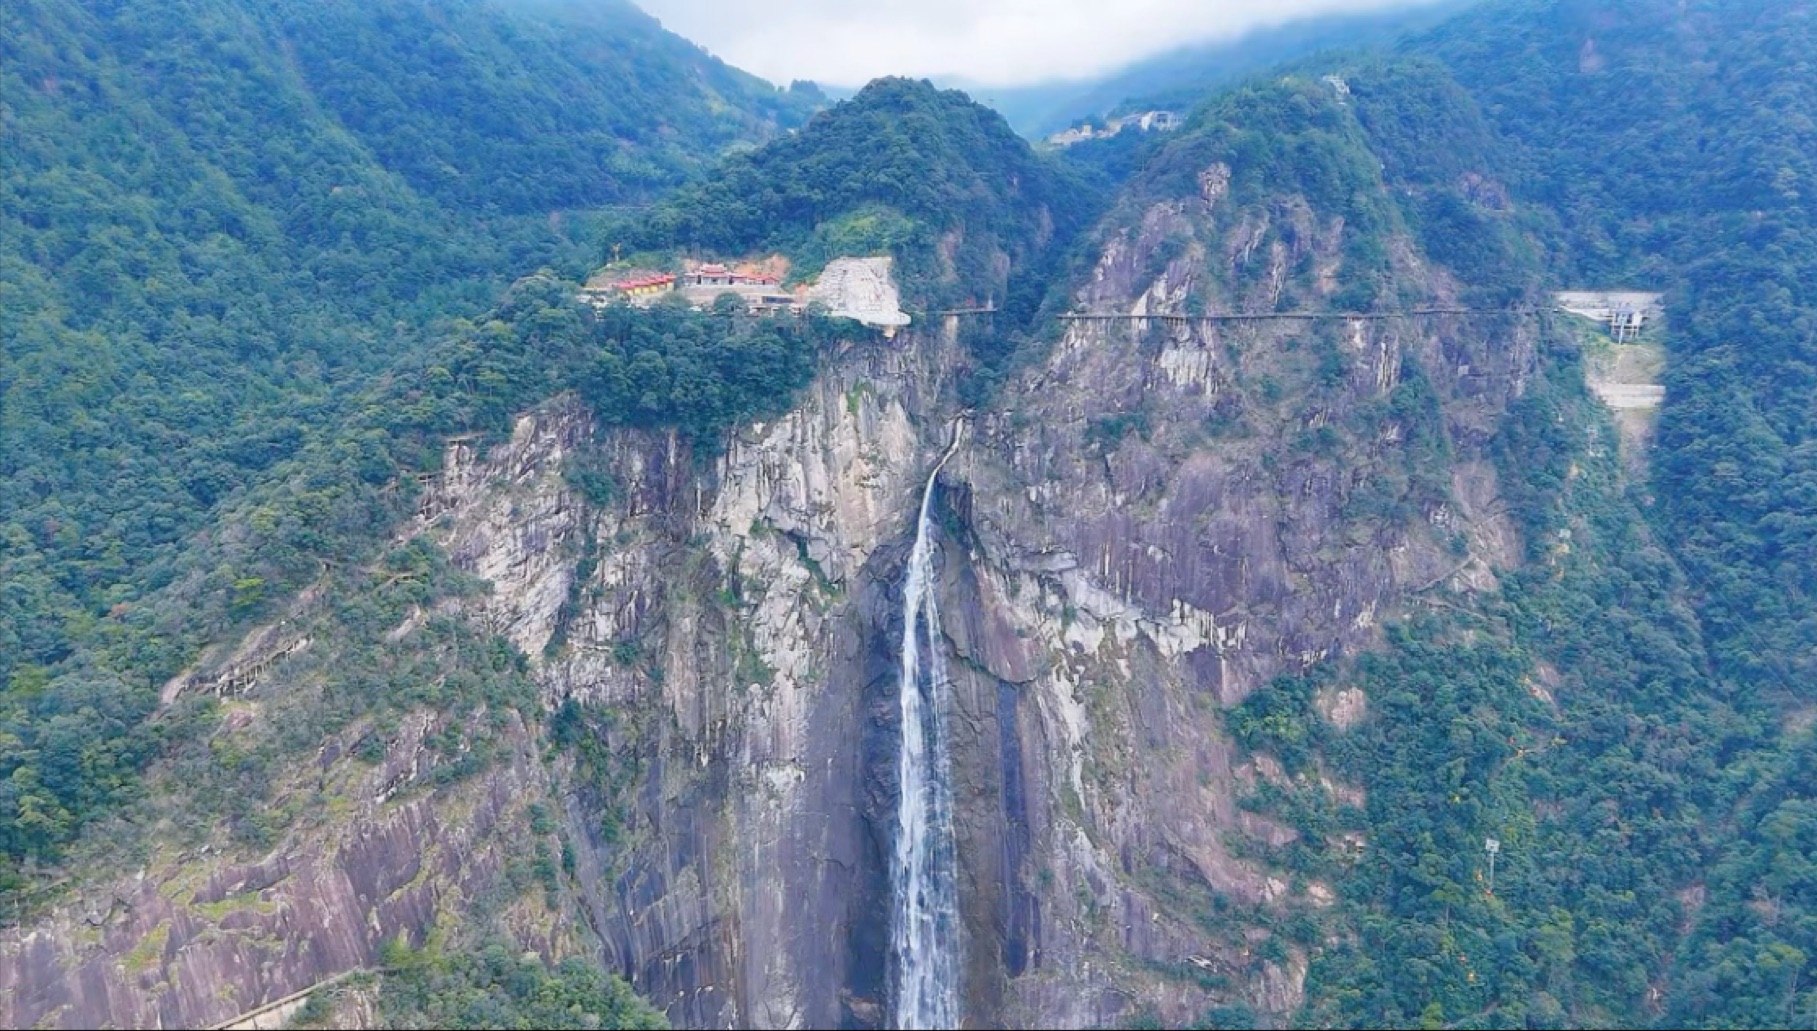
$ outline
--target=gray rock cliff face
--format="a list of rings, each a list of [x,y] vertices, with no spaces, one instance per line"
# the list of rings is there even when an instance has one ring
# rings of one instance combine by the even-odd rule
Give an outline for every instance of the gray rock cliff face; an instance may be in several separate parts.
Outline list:
[[[1147,1011],[1176,1022],[1226,1000],[1279,1016],[1300,1004],[1307,959],[1297,947],[1265,949],[1262,913],[1330,903],[1331,890],[1267,869],[1245,842],[1281,844],[1295,833],[1241,809],[1242,793],[1282,771],[1239,758],[1223,727],[1223,711],[1273,676],[1373,645],[1380,623],[1425,591],[1483,591],[1520,552],[1499,506],[1485,442],[1534,364],[1532,328],[1512,320],[1449,318],[1226,323],[1158,318],[1192,312],[1208,295],[1263,304],[1293,289],[1316,301],[1343,280],[1342,227],[1292,197],[1258,210],[1225,211],[1228,172],[1210,167],[1193,196],[1159,201],[1104,239],[1080,308],[1143,318],[1075,321],[983,411],[965,414],[962,445],[942,478],[939,592],[952,670],[968,1021],[972,1026],[1092,1027]],[[456,441],[415,525],[493,589],[465,613],[506,635],[531,658],[546,705],[577,702],[613,713],[607,743],[623,775],[604,785],[537,762],[528,729],[522,757],[473,784],[388,808],[378,782],[353,793],[373,812],[346,838],[292,837],[262,860],[184,857],[214,895],[261,891],[245,924],[267,949],[206,928],[149,882],[111,885],[129,911],[85,932],[78,905],[0,943],[0,1023],[201,1023],[371,961],[378,941],[433,918],[439,895],[482,891],[502,841],[482,817],[530,789],[562,795],[577,861],[573,904],[609,959],[681,1027],[880,1026],[884,1019],[900,578],[921,484],[960,416],[948,378],[962,356],[952,323],[845,346],[786,417],[737,432],[721,455],[701,455],[668,434],[598,430],[578,402],[557,401],[522,419],[511,441],[484,456]],[[1402,290],[1444,300],[1454,286],[1398,240],[1391,273]],[[611,498],[588,503],[563,478],[563,462],[584,452],[611,471]],[[1329,700],[1334,722],[1353,721],[1368,701],[1347,688]],[[404,873],[408,855],[435,856],[430,874]]]
[[[1258,926],[1214,935],[1204,925],[1214,897],[1247,908],[1329,903],[1326,886],[1299,886],[1244,857],[1243,839],[1279,845],[1293,833],[1239,808],[1240,796],[1259,774],[1232,756],[1221,712],[1273,676],[1373,645],[1381,622],[1417,591],[1483,589],[1518,555],[1483,448],[1502,407],[1520,391],[1533,361],[1532,327],[1407,320],[1259,323],[1134,319],[1075,321],[1051,352],[1010,387],[1002,407],[981,419],[947,496],[962,530],[948,545],[949,639],[964,671],[956,698],[968,728],[960,808],[973,940],[987,945],[972,961],[972,1013],[1013,1026],[1095,1026],[1150,1010],[1169,1022],[1194,1019],[1207,1005],[1206,980],[1261,1012],[1283,1015],[1299,1005],[1306,958],[1291,948],[1284,964],[1257,959]],[[1211,201],[1158,203],[1128,232],[1109,239],[1081,303],[1094,313],[1180,314],[1208,279],[1235,285],[1242,259],[1206,233]],[[1378,419],[1407,375],[1429,383],[1442,449],[1410,452],[1402,421]],[[1336,264],[1335,235],[1306,224],[1295,235],[1312,253],[1280,263]],[[1398,275],[1428,291],[1447,287],[1404,250]],[[1385,504],[1384,486],[1424,477],[1440,487]],[[1280,216],[1313,222],[1303,206]],[[1177,258],[1155,258],[1171,237]]]
[[[521,724],[511,730],[515,752],[484,775],[449,789],[431,788],[439,761],[425,743],[439,721],[426,714],[404,720],[381,763],[354,762],[334,740],[281,793],[318,781],[329,784],[334,802],[266,855],[248,857],[214,850],[168,851],[125,878],[90,886],[34,927],[9,931],[0,941],[0,1024],[11,1027],[202,1027],[218,1023],[347,970],[377,965],[381,946],[399,935],[420,941],[421,930],[498,886],[508,865],[532,844],[550,844],[525,828],[524,802],[548,794],[546,775]],[[508,918],[527,946],[561,952],[577,948],[559,915],[527,903]]]
[[[1242,792],[1280,772],[1238,761],[1222,728],[1222,711],[1272,676],[1373,645],[1381,622],[1418,592],[1484,590],[1518,553],[1483,446],[1534,362],[1531,326],[1450,318],[1239,325],[1154,319],[1077,322],[985,412],[972,414],[942,488],[941,593],[953,670],[969,1018],[980,1026],[1089,1026],[1149,1010],[1180,1021],[1222,997],[1279,1015],[1298,1005],[1306,958],[1260,959],[1261,926],[1212,933],[1196,907],[1323,905],[1333,896],[1249,860],[1243,839],[1279,845],[1293,833],[1240,808]],[[641,764],[625,835],[598,843],[591,910],[612,954],[680,1024],[760,1026],[876,1025],[885,1006],[885,863],[894,804],[891,763],[900,577],[918,487],[958,415],[941,377],[956,357],[950,328],[850,347],[787,418],[743,432],[710,465],[667,439],[621,433],[604,439],[622,494],[592,517],[600,556],[558,653],[540,671],[551,699],[577,697],[633,714],[619,744]],[[1155,316],[1181,312],[1209,279],[1236,292],[1245,262],[1272,254],[1260,290],[1291,286],[1291,268],[1309,268],[1307,289],[1331,291],[1342,274],[1337,237],[1304,203],[1218,222],[1210,188],[1203,196],[1158,204],[1106,246],[1080,301],[1093,311]],[[1451,285],[1398,241],[1395,276],[1442,301]],[[499,593],[501,625],[546,625],[533,606],[556,591]],[[1413,449],[1406,420],[1383,413],[1425,397],[1431,439]],[[1334,704],[1352,719],[1366,700],[1347,690]],[[571,554],[576,544],[552,539],[544,553]]]

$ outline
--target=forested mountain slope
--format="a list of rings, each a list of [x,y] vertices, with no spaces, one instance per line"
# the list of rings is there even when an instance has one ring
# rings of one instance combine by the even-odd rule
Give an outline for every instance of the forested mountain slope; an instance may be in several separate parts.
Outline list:
[[[538,213],[645,199],[710,163],[729,147],[761,141],[809,114],[810,97],[778,90],[760,79],[725,65],[623,0],[542,0],[360,3],[349,0],[268,0],[263,22],[319,105],[366,147],[377,161],[426,196],[481,212]]]
[[[586,209],[640,200],[683,179],[732,144],[760,141],[804,113],[802,101],[726,67],[626,5],[536,15],[481,3],[298,3],[231,0],[96,4],[27,0],[0,12],[0,98],[5,134],[0,200],[0,389],[0,680],[10,685],[3,716],[18,747],[7,750],[5,793],[7,862],[50,854],[132,779],[144,748],[117,742],[88,752],[89,729],[115,739],[149,712],[160,670],[173,671],[184,646],[164,644],[146,597],[194,568],[180,543],[203,527],[221,502],[293,457],[348,411],[367,378],[420,350],[435,320],[484,311],[506,280],[552,262],[579,269],[595,255]],[[276,586],[252,568],[216,571],[242,611],[260,606]],[[343,439],[347,459],[378,480],[396,471]],[[84,732],[45,752],[57,721],[80,723]],[[36,761],[72,747],[68,771]]]
[[[123,865],[141,865],[155,894],[109,917],[100,939],[11,938],[0,971],[16,1020],[181,1021],[216,1018],[376,959],[395,934],[429,950],[419,969],[456,999],[491,975],[486,964],[436,954],[508,931],[511,945],[559,956],[609,954],[665,1005],[703,1012],[750,1001],[667,993],[672,983],[710,968],[671,965],[643,943],[675,928],[614,932],[642,907],[615,894],[601,864],[660,883],[665,875],[630,859],[653,835],[619,793],[642,766],[640,729],[660,725],[652,707],[601,704],[596,693],[539,692],[526,673],[608,658],[612,674],[639,683],[690,670],[658,650],[654,634],[601,641],[587,571],[638,538],[630,525],[598,537],[598,521],[643,490],[612,463],[603,441],[623,440],[674,484],[712,468],[730,429],[788,416],[823,355],[851,344],[856,327],[828,321],[744,324],[670,305],[598,312],[576,302],[573,283],[540,274],[523,279],[478,319],[452,319],[340,402],[336,419],[215,509],[209,533],[185,539],[170,561],[176,575],[128,606],[137,618],[84,639],[59,665],[17,678],[8,728],[26,747],[8,755],[10,873],[28,919],[58,919],[61,903],[106,889]],[[534,643],[485,614],[494,586],[472,578],[477,548],[516,547],[518,522],[537,524],[515,560],[554,608],[523,619]],[[1018,233],[983,239],[1032,258],[1062,246],[1034,203],[1012,196],[966,209]],[[109,999],[78,994],[56,968],[117,979],[113,950],[131,939],[129,970],[185,962],[188,976]],[[962,149],[936,146],[895,159],[932,182],[979,182]],[[979,126],[1009,147],[983,156],[1042,183],[1049,171],[990,112],[978,109]],[[878,124],[917,115],[914,91],[899,103],[876,103],[865,117]],[[664,494],[650,532],[659,538],[682,517],[675,497]],[[526,488],[499,510],[493,489],[510,479]],[[247,949],[271,951],[250,977],[238,968]],[[206,855],[252,858],[252,866],[215,869]],[[259,699],[224,684],[254,678]],[[67,944],[83,954],[40,964]],[[297,780],[312,754],[327,765]],[[305,912],[309,930],[284,929]],[[761,660],[739,666],[762,678]],[[414,1009],[454,1010],[415,999]],[[704,768],[720,784],[728,768]]]
[[[1007,87],[976,86],[957,80],[949,85],[969,92],[1002,113],[1016,131],[1036,140],[1084,119],[1136,110],[1159,108],[1190,110],[1209,94],[1269,68],[1326,51],[1386,47],[1408,32],[1426,29],[1457,12],[1472,0],[1416,0],[1380,11],[1351,14],[1327,14],[1256,29],[1234,38],[1192,45],[1145,58],[1092,79]]]
[[[1817,676],[1817,424],[1817,72],[1817,4],[1631,0],[1627,2],[1488,5],[1407,46],[1439,57],[1474,95],[1506,143],[1518,193],[1555,213],[1554,247],[1561,281],[1669,290],[1672,364],[1657,456],[1663,525],[1698,586],[1700,610],[1726,674],[1798,705],[1809,704]]]
[[[1666,290],[1667,391],[1648,479],[1632,484],[1609,464],[1609,432],[1577,383],[1573,344],[1560,340],[1496,441],[1505,494],[1526,538],[1528,568],[1509,576],[1485,623],[1415,620],[1381,656],[1274,687],[1245,703],[1234,722],[1240,737],[1293,765],[1313,756],[1371,786],[1364,828],[1392,862],[1356,865],[1359,947],[1326,951],[1309,976],[1309,1017],[1335,1026],[1423,1019],[1466,1025],[1801,1026],[1817,1008],[1803,973],[1817,943],[1809,792],[1792,772],[1809,766],[1817,633],[1812,369],[1817,367],[1817,253],[1808,183],[1813,155],[1812,4],[1627,2],[1489,4],[1402,48],[1409,63],[1388,70],[1338,69],[1390,175],[1409,178],[1402,206],[1428,252],[1479,284],[1513,263],[1482,247],[1484,219],[1513,218],[1545,262],[1551,286]],[[1345,734],[1315,713],[1314,699],[1334,684],[1353,685],[1391,708]],[[1333,812],[1313,792],[1289,807],[1309,830]],[[1503,849],[1494,898],[1483,893],[1488,838]]]
[[[1817,954],[1817,877],[1809,863],[1817,837],[1810,785],[1799,777],[1816,749],[1808,715],[1817,696],[1817,191],[1817,4],[1704,1],[1485,7],[1415,45],[1440,56],[1475,94],[1509,146],[1519,191],[1555,210],[1560,279],[1668,289],[1670,368],[1648,494],[1661,541],[1686,572],[1710,656],[1709,680],[1758,726],[1757,758],[1728,767],[1736,783],[1705,816],[1714,832],[1703,851],[1686,859],[1689,938],[1675,951],[1661,1018],[1670,1026],[1802,1026],[1817,1009],[1808,983],[1810,957]],[[1721,765],[1735,759],[1740,741],[1700,733],[1692,746]]]
[[[679,1024],[883,1026],[889,990],[888,904],[903,566],[928,484],[954,727],[952,755],[966,1018],[990,1026],[1803,1027],[1817,1011],[1817,737],[1817,553],[1817,191],[1812,2],[1529,0],[1486,4],[1392,54],[1295,70],[1210,97],[1108,197],[1031,149],[964,96],[895,78],[606,226],[603,243],[707,257],[891,252],[912,305],[997,301],[995,314],[923,318],[890,340],[840,321],[745,321],[670,305],[593,311],[558,274],[529,275],[488,305],[497,279],[594,242],[547,210],[632,199],[676,170],[655,144],[628,166],[588,148],[619,131],[545,106],[534,76],[587,65],[564,38],[496,27],[479,8],[387,5],[333,19],[334,45],[254,46],[313,25],[321,6],[8,7],[6,64],[5,398],[0,835],[15,926],[0,932],[0,1003],[17,1023],[197,1022],[383,961],[395,1020],[546,1019],[552,1007],[649,1017],[583,960],[550,973],[522,956],[602,958]],[[1549,312],[1548,291],[1575,286],[1665,290],[1666,405],[1643,479],[1582,374],[1593,331]],[[369,41],[374,60],[498,69],[449,94],[338,59]],[[714,148],[789,104],[765,95],[730,122],[671,122]],[[419,104],[423,138],[386,118]],[[721,96],[743,79],[695,70]]]
[[[935,307],[970,296],[974,301],[1028,295],[1019,314],[1026,320],[1055,270],[1048,262],[1100,208],[1104,198],[1060,163],[1035,154],[996,113],[956,91],[936,89],[925,81],[886,77],[869,84],[852,99],[814,117],[800,132],[755,152],[731,158],[709,178],[676,191],[637,219],[627,232],[630,241],[643,247],[684,247],[732,255],[772,249],[790,252],[809,274],[834,255],[882,252],[895,255],[914,302]]]

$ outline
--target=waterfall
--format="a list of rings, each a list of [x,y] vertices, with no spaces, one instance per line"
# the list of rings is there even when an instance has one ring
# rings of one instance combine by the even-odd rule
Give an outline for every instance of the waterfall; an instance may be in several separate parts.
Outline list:
[[[949,741],[942,712],[942,697],[948,686],[936,598],[930,505],[939,473],[960,442],[956,423],[951,443],[928,477],[921,500],[914,543],[907,565],[900,665],[901,740],[898,759],[899,813],[892,874],[893,901],[891,945],[894,970],[894,1020],[889,1026],[901,1029],[951,1029],[959,1027],[959,922]]]

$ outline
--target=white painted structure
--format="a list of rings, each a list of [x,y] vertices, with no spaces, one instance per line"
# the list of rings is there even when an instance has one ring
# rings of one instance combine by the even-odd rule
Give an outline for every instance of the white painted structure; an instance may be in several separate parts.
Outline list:
[[[1181,119],[1175,112],[1164,110],[1151,110],[1108,119],[1103,129],[1095,129],[1089,124],[1067,129],[1049,136],[1046,143],[1058,147],[1066,147],[1087,140],[1114,136],[1126,129],[1136,129],[1143,132],[1160,131],[1171,131],[1180,127]]]
[[[824,304],[830,315],[853,319],[867,325],[884,328],[888,333],[910,324],[910,317],[900,309],[899,291],[893,279],[891,257],[841,257],[830,262],[808,293],[809,301]]]
[[[1660,293],[1625,291],[1562,291],[1554,294],[1555,303],[1562,310],[1603,323],[1617,342],[1628,342],[1636,338],[1648,320],[1657,320],[1663,313]]]

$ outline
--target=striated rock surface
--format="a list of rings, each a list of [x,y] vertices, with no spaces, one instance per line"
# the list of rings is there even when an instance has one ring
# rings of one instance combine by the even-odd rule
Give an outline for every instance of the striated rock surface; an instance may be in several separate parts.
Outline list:
[[[893,329],[909,325],[911,318],[900,310],[899,292],[892,273],[893,259],[887,256],[875,257],[839,257],[829,263],[809,291],[809,300],[826,305],[831,315],[854,319],[868,325]]]
[[[942,479],[939,592],[952,671],[968,1024],[1085,1028],[1150,1014],[1178,1023],[1228,1001],[1280,1020],[1300,1005],[1308,961],[1300,947],[1269,941],[1268,917],[1334,898],[1252,858],[1295,832],[1241,808],[1243,793],[1283,772],[1233,756],[1222,713],[1272,677],[1373,646],[1383,620],[1427,596],[1488,590],[1521,551],[1500,505],[1486,443],[1534,366],[1534,328],[1517,317],[1218,322],[1196,312],[1323,306],[1347,279],[1344,221],[1291,194],[1235,205],[1230,168],[1213,163],[1104,233],[1075,309],[1114,318],[1074,321],[981,412],[960,413],[948,377],[962,363],[957,322],[844,345],[788,416],[740,431],[715,455],[665,433],[598,431],[582,404],[560,398],[521,420],[510,440],[487,453],[455,440],[414,524],[492,590],[460,611],[509,638],[530,660],[544,703],[605,712],[609,776],[538,758],[538,730],[515,728],[512,758],[455,788],[397,789],[421,774],[408,733],[345,793],[353,814],[329,831],[293,833],[267,856],[189,855],[86,894],[39,925],[0,940],[0,1021],[14,1025],[191,1024],[221,1019],[371,960],[379,941],[416,932],[500,880],[526,797],[559,797],[575,871],[558,898],[509,922],[527,943],[557,953],[588,944],[554,940],[576,927],[680,1027],[878,1027],[884,1022],[900,578],[921,482],[954,431],[962,444]],[[1398,295],[1451,302],[1458,287],[1397,236],[1386,273]],[[610,472],[610,497],[587,501],[563,475],[577,455]],[[1340,728],[1368,710],[1362,692],[1340,687],[1319,703]],[[290,638],[274,631],[254,651],[276,654]],[[221,682],[211,671],[176,686]]]
[[[615,434],[599,442],[615,474],[615,499],[565,539],[555,534],[534,555],[458,516],[452,549],[472,562],[536,568],[592,539],[597,558],[564,631],[565,644],[538,673],[551,700],[571,698],[625,715],[616,748],[642,771],[642,780],[617,798],[630,814],[614,841],[591,838],[589,907],[606,946],[637,986],[682,1025],[827,1026],[872,1021],[882,997],[882,858],[893,800],[881,797],[893,662],[877,633],[894,615],[886,592],[926,463],[947,438],[939,402],[956,343],[949,337],[911,336],[851,346],[789,416],[742,432],[710,464],[665,435]],[[493,616],[507,626],[534,624],[537,591],[495,595]],[[471,539],[514,550],[509,560],[465,545]]]
[[[486,773],[450,788],[436,788],[440,760],[425,739],[441,729],[438,718],[423,713],[402,722],[381,761],[370,765],[352,758],[343,740],[328,741],[315,760],[278,787],[278,797],[320,790],[327,803],[265,856],[244,856],[212,849],[161,854],[142,869],[111,883],[89,885],[44,922],[0,937],[0,1024],[11,1027],[202,1027],[225,1021],[348,970],[375,965],[381,945],[399,935],[414,940],[441,915],[459,913],[471,899],[496,888],[509,865],[535,844],[553,848],[552,840],[526,830],[525,803],[547,795],[546,775],[520,723],[509,734],[518,751]],[[516,922],[528,946],[572,952],[557,917],[528,904]]]

